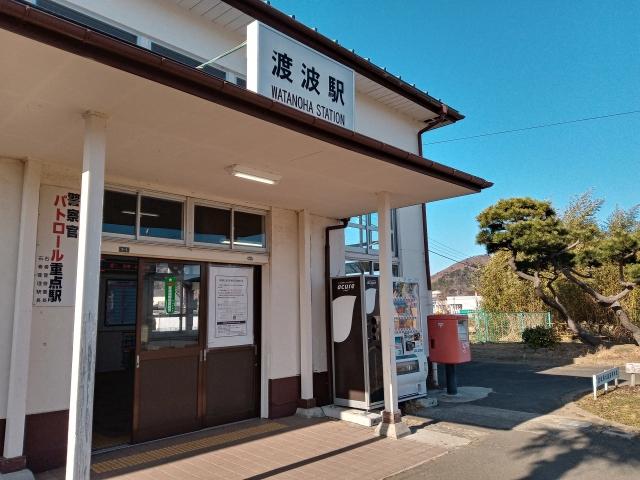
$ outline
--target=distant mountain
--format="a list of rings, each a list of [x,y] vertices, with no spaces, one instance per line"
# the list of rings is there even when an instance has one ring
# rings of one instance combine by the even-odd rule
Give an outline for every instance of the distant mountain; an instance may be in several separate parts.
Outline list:
[[[474,290],[475,280],[479,267],[483,266],[488,262],[490,257],[487,255],[478,255],[466,259],[452,265],[436,273],[431,276],[432,285],[432,289],[441,291],[446,296],[474,295]]]

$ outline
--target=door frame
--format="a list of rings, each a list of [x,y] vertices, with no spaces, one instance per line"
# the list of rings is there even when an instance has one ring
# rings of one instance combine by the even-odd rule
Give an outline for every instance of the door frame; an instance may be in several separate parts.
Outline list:
[[[268,306],[267,299],[270,293],[264,291],[268,284],[268,263],[247,263],[194,260],[178,258],[163,258],[140,255],[125,255],[120,258],[136,258],[138,265],[138,283],[136,313],[136,365],[134,369],[134,383],[132,403],[131,443],[139,443],[135,436],[139,433],[140,415],[140,369],[137,362],[163,358],[176,358],[194,355],[194,351],[198,350],[197,397],[197,429],[205,428],[206,406],[206,384],[207,378],[206,363],[206,353],[208,349],[209,310],[208,299],[210,282],[209,266],[253,268],[253,294],[253,319],[255,358],[257,362],[255,380],[255,418],[268,417],[268,387],[268,373],[266,359],[267,346],[263,332],[263,323]],[[143,351],[141,347],[141,329],[143,321],[143,277],[144,265],[151,263],[180,263],[190,265],[200,265],[201,271],[199,315],[199,341],[195,347],[187,347],[188,351],[181,349],[168,349],[153,351]],[[103,257],[115,257],[115,255],[103,254]],[[236,347],[220,347],[224,348],[238,348]]]

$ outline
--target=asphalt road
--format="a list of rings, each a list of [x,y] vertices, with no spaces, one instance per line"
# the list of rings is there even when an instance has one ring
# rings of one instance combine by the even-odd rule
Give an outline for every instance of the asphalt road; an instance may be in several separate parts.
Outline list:
[[[488,363],[472,362],[458,367],[458,385],[478,386],[492,388],[494,392],[486,398],[472,403],[477,405],[544,414],[549,413],[563,406],[567,401],[567,397],[571,397],[579,392],[587,390],[591,387],[591,375],[601,370],[593,367],[568,366],[564,367],[535,367],[524,364]],[[443,375],[439,378],[444,379]]]
[[[559,410],[577,394],[591,387],[591,376],[602,368],[587,366],[536,367],[524,364],[491,363],[473,362],[458,368],[459,385],[488,387],[494,390],[487,398],[464,404],[443,404],[420,415],[427,418],[428,428],[455,432],[479,432],[473,441],[450,451],[445,455],[394,476],[393,480],[439,479],[510,480],[554,480],[558,479],[577,480],[640,480],[640,437],[627,435],[621,431],[601,425],[592,425],[588,422],[573,421],[565,409]]]

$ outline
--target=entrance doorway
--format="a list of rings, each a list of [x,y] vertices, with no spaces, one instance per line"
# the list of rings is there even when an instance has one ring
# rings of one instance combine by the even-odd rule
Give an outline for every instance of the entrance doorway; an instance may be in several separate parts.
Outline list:
[[[150,440],[258,416],[260,395],[259,381],[260,335],[260,287],[260,268],[138,258],[106,258],[102,259],[94,409],[93,449],[98,449]]]
[[[96,357],[96,364],[92,445],[94,449],[102,449],[131,442],[133,393],[134,389],[138,276],[138,259],[128,259],[102,258],[101,263],[99,310]]]

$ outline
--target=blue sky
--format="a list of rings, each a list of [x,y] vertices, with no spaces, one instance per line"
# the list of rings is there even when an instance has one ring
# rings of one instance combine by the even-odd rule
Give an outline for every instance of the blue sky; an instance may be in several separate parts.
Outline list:
[[[464,113],[465,120],[425,135],[424,156],[493,181],[495,186],[479,194],[430,204],[428,210],[432,249],[456,259],[484,252],[474,241],[477,230],[475,215],[502,197],[525,196],[551,200],[561,210],[572,197],[589,189],[607,202],[602,212],[603,219],[616,205],[626,208],[640,202],[640,114],[630,115],[530,131],[434,145],[428,143],[472,135],[640,109],[640,0],[560,0],[462,0],[454,1],[416,0],[351,0],[271,0],[276,7],[361,54]],[[453,262],[431,253],[432,273]]]

